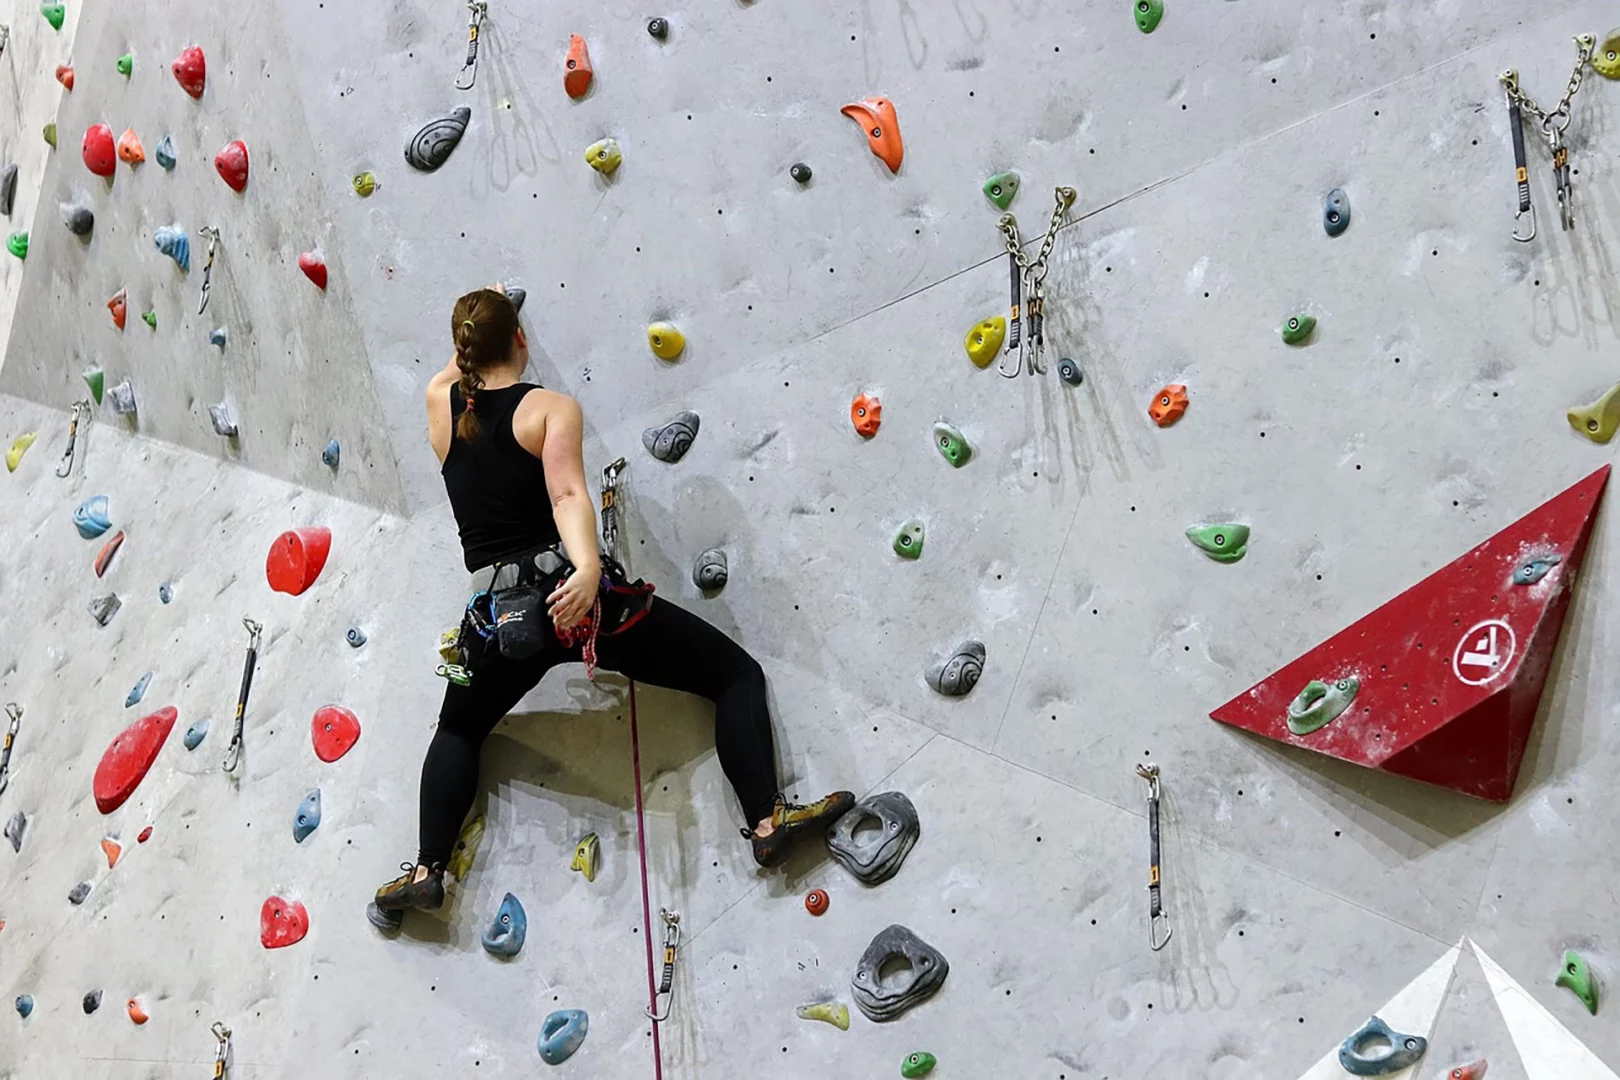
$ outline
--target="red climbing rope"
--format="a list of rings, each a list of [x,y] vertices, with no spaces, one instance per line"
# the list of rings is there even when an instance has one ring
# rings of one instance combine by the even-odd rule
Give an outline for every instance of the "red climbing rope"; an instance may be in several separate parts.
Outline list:
[[[635,800],[642,893],[649,996],[649,1009],[657,1011],[657,985],[654,973],[654,954],[651,934],[649,884],[646,854],[645,829],[639,749],[639,735],[636,704],[636,689],[634,680],[629,680],[629,699]],[[660,1035],[658,1021],[654,1020],[652,1030],[656,1080],[662,1080]]]

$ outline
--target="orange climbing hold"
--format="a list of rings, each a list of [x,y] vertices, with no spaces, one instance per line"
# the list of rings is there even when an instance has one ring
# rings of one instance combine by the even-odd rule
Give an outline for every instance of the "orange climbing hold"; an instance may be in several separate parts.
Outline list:
[[[1167,427],[1175,423],[1187,411],[1188,401],[1185,384],[1170,384],[1161,389],[1155,397],[1148,411],[1151,418],[1159,427]]]
[[[875,97],[844,105],[840,112],[861,124],[868,139],[871,152],[885,163],[893,173],[898,173],[903,157],[903,145],[893,102],[885,98]]]
[[[114,868],[121,854],[122,847],[115,839],[108,837],[101,840],[101,847],[107,858],[109,868]]]
[[[804,901],[807,911],[814,916],[819,916],[825,913],[829,906],[830,900],[828,895],[823,889],[814,889],[807,894]]]
[[[103,577],[114,556],[121,546],[125,539],[124,530],[120,530],[104,544],[97,557],[94,564],[95,575],[99,578]]]
[[[115,326],[122,331],[125,327],[127,318],[127,291],[122,288],[105,304],[110,312]]]
[[[876,397],[861,393],[851,403],[851,421],[857,433],[866,438],[871,438],[878,432],[881,422],[882,404]]]
[[[303,593],[315,582],[324,567],[331,546],[331,531],[324,527],[309,527],[286,531],[277,538],[270,549],[266,560],[266,576],[272,590],[296,596]]]
[[[71,92],[74,86],[75,75],[74,68],[70,65],[58,65],[55,71],[55,77],[67,90]]]
[[[575,34],[571,37],[567,56],[564,86],[569,97],[576,100],[584,96],[588,90],[593,76],[593,69],[585,40],[579,35]]]
[[[214,163],[217,171],[223,180],[236,192],[243,192],[247,185],[249,170],[249,159],[248,150],[244,142],[238,139],[227,143],[215,156]]]
[[[129,998],[126,1004],[127,1013],[132,1022],[137,1025],[144,1025],[150,1017],[135,998]]]
[[[184,91],[195,99],[200,99],[205,89],[206,73],[206,65],[204,53],[198,45],[191,45],[184,48],[171,65],[171,70]]]
[[[114,174],[117,160],[114,141],[110,128],[105,122],[92,124],[87,130],[82,141],[81,151],[83,160],[87,168],[96,175],[111,178]]]
[[[138,136],[132,128],[127,128],[117,141],[117,154],[118,158],[133,167],[144,162],[146,157],[142,143]]]

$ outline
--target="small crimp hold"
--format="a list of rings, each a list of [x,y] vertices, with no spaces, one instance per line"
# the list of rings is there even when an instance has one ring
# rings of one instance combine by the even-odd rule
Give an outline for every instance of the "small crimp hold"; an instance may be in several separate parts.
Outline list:
[[[833,1001],[796,1006],[795,1013],[801,1019],[822,1021],[846,1032],[849,1028],[849,1013],[848,1006],[841,1002]]]

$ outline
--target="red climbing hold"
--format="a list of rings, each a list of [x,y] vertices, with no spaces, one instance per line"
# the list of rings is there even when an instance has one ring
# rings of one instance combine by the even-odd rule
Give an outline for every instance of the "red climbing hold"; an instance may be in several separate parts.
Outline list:
[[[67,90],[71,92],[74,86],[75,74],[73,67],[65,64],[57,67],[55,71],[55,76],[59,82]]]
[[[111,561],[125,539],[124,530],[120,530],[104,544],[95,561],[94,567],[97,578],[103,577]]]
[[[94,174],[104,177],[110,177],[114,175],[117,159],[114,137],[109,126],[105,122],[94,124],[87,129],[82,142],[82,157],[87,168]]]
[[[113,868],[116,864],[122,851],[121,845],[115,839],[108,837],[101,840],[101,847],[107,858],[109,868]]]
[[[316,581],[324,566],[331,546],[331,531],[324,527],[309,527],[286,531],[277,538],[268,553],[266,564],[266,573],[269,584],[273,590],[295,596],[303,593]]]
[[[311,281],[324,291],[327,286],[328,274],[327,267],[322,256],[318,252],[310,251],[300,255],[298,261],[299,268]]]
[[[1605,466],[1211,713],[1213,719],[1294,746],[1501,803],[1511,797],[1610,468]],[[1299,735],[1288,726],[1292,707],[1313,704],[1302,691],[1316,679],[1330,687],[1356,680],[1342,714]]]
[[[143,844],[149,839],[153,831],[153,826],[145,826],[137,836],[137,842]]]
[[[206,75],[205,57],[199,46],[193,45],[186,47],[172,63],[173,74],[183,89],[195,99],[200,99],[204,91]]]
[[[216,155],[214,161],[216,169],[223,180],[234,190],[240,193],[246,189],[249,171],[249,162],[248,149],[242,140],[233,140],[225,145]]]
[[[178,718],[177,710],[170,706],[134,722],[117,735],[102,756],[93,778],[93,791],[99,811],[104,815],[112,813],[130,797],[147,773]]]
[[[312,719],[311,729],[313,746],[318,758],[324,762],[334,762],[346,754],[357,742],[362,731],[358,718],[346,708],[335,705],[327,705],[317,710]]]
[[[274,949],[289,946],[303,939],[309,930],[308,914],[303,904],[297,901],[289,901],[277,896],[270,896],[261,907],[261,943],[265,949]]]

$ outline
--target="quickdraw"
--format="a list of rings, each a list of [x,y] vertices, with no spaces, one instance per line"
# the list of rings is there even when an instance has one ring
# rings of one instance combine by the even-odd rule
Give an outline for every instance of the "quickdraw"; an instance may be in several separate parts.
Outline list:
[[[251,686],[262,628],[262,624],[244,616],[243,624],[250,636],[235,717],[233,735],[222,765],[223,772],[232,773],[239,763],[243,747],[245,711]]]
[[[667,1020],[673,1005],[673,983],[676,953],[678,948],[681,934],[679,913],[660,907],[660,915],[664,922],[662,978],[654,995],[653,1005],[645,1010],[648,1017],[659,1023]],[[657,1009],[659,997],[664,999],[664,1006],[661,1012]]]
[[[616,557],[619,532],[618,513],[618,478],[627,465],[626,460],[621,457],[603,468],[601,487],[601,510],[602,522],[601,529],[604,548],[610,558]]]
[[[1150,833],[1149,920],[1149,932],[1150,948],[1154,951],[1163,950],[1173,935],[1167,914],[1163,911],[1160,866],[1160,793],[1159,768],[1155,763],[1136,765],[1136,773],[1148,783],[1147,801]],[[1163,936],[1158,935],[1162,928]]]
[[[0,795],[4,792],[8,786],[11,755],[15,738],[19,730],[23,709],[15,702],[4,705],[9,722],[3,747],[0,751]]]
[[[469,0],[467,6],[469,10],[468,49],[465,62],[454,84],[456,88],[463,91],[472,89],[476,81],[479,37],[482,23],[487,16],[487,0]]]
[[[1045,235],[1035,259],[1029,260],[1024,252],[1016,218],[1010,213],[1003,214],[998,222],[1009,258],[1011,297],[1010,325],[1003,359],[997,363],[997,373],[1006,378],[1016,378],[1023,368],[1031,374],[1044,374],[1044,284],[1048,271],[1048,260],[1065,215],[1076,199],[1076,188],[1060,185],[1054,189],[1054,206]],[[1020,358],[1009,370],[1006,366],[1005,357],[1017,354]],[[1022,330],[1025,315],[1029,323],[1027,336]]]
[[[211,289],[211,273],[216,251],[220,238],[220,233],[218,229],[210,226],[204,226],[199,231],[201,235],[208,237],[209,242],[206,254],[198,313],[200,315],[205,312],[210,299]]]
[[[72,472],[80,418],[90,414],[91,404],[90,399],[81,399],[73,404],[67,445],[55,474],[60,478],[65,478]]]
[[[1576,35],[1577,58],[1563,97],[1552,111],[1545,110],[1520,89],[1518,72],[1512,68],[1503,72],[1498,77],[1505,91],[1514,143],[1518,204],[1513,233],[1514,239],[1526,242],[1535,236],[1534,212],[1530,199],[1521,127],[1523,114],[1528,113],[1538,121],[1551,155],[1556,193],[1562,227],[1566,232],[1574,228],[1573,188],[1565,133],[1571,121],[1571,104],[1583,81],[1586,69],[1591,63],[1597,43],[1596,34]],[[1531,216],[1528,234],[1520,233],[1519,221],[1527,211]]]
[[[222,1080],[225,1075],[230,1049],[230,1042],[233,1030],[221,1022],[216,1021],[211,1026],[211,1031],[217,1041],[216,1056],[213,1075],[215,1080]]]

